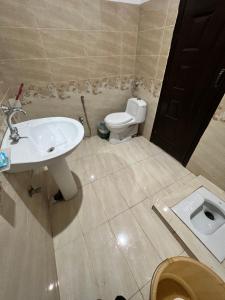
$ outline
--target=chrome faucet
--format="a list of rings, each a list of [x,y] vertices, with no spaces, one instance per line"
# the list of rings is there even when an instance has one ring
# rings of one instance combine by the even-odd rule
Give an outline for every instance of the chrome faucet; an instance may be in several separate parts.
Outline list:
[[[1,108],[4,113],[6,116],[7,124],[10,131],[10,139],[11,139],[13,143],[18,143],[18,142],[20,139],[21,138],[19,134],[18,129],[16,126],[12,126],[12,118],[16,112],[21,112],[26,115],[26,113],[23,109],[16,107],[10,107],[3,105],[2,104]]]

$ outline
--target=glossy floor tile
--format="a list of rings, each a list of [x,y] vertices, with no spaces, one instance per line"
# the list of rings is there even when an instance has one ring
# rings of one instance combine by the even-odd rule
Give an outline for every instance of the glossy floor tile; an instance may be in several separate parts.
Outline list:
[[[117,244],[113,234],[110,229],[109,225],[106,222],[106,224],[99,226],[96,230],[91,232],[85,237],[87,244],[87,246],[93,266],[100,294],[102,299],[109,300],[114,299],[118,295],[122,295],[127,298],[129,298],[138,291],[138,287],[133,276],[129,266],[126,260],[122,254]]]
[[[60,295],[61,299],[67,299],[72,300],[83,299],[87,300],[98,299],[99,297],[97,285],[94,275],[91,262],[88,253],[86,245],[82,236],[60,249],[55,251],[58,275],[60,290]]]
[[[126,211],[110,221],[112,228],[117,240],[117,243],[127,260],[130,266],[139,287],[140,288],[151,278],[157,265],[162,261],[157,251],[153,246],[135,219],[131,211]]]
[[[59,294],[57,282],[57,277],[52,238],[51,234],[49,230],[50,226],[47,211],[47,202],[45,198],[38,195],[32,199],[28,197],[26,186],[27,178],[27,174],[20,173],[20,185],[15,179],[15,174],[8,174],[7,178],[1,174],[0,177],[1,186],[0,207],[0,262],[0,299],[8,299],[6,300],[16,299],[20,300],[27,299],[36,299],[59,300]]]
[[[103,178],[98,180],[92,184],[97,196],[101,203],[107,215],[108,219],[110,219],[125,210],[129,208],[127,204],[113,180],[112,176],[107,176]]]
[[[191,181],[194,176],[176,161],[143,137],[137,137],[128,142],[114,146],[98,137],[86,138],[77,149],[70,156],[67,160],[79,187],[78,195],[69,202],[58,203],[50,207],[50,211],[60,290],[61,300],[80,299],[92,299],[113,300],[118,295],[122,295],[128,299],[137,300],[147,299],[150,288],[150,283],[153,273],[160,262],[166,258],[184,253],[183,249],[152,209],[152,204],[159,194],[170,187],[174,190],[181,188],[187,181]]]
[[[162,259],[169,257],[180,255],[183,251],[183,249],[178,242],[175,241],[173,236],[152,209],[148,209],[150,208],[145,203],[149,201],[148,199],[143,202],[139,204],[132,208],[132,212],[145,233]]]

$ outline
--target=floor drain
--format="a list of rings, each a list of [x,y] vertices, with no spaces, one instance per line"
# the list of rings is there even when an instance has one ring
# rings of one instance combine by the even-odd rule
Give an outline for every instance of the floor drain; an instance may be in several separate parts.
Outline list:
[[[54,151],[55,147],[50,147],[47,151],[47,152],[51,152]]]
[[[213,214],[211,212],[207,211],[203,212],[205,213],[206,217],[210,219],[210,220],[214,220],[215,219]]]

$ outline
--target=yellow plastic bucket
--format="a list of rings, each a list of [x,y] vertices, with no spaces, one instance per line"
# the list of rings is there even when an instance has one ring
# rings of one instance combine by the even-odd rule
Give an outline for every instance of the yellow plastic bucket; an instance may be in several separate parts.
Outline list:
[[[223,280],[209,268],[201,263],[191,258],[183,257],[173,257],[166,260],[159,265],[154,274],[151,283],[150,300],[225,300],[225,284]]]

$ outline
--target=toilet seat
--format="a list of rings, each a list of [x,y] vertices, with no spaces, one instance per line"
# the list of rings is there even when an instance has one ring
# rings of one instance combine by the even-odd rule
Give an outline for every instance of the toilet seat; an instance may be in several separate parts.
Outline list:
[[[134,119],[131,115],[125,112],[120,112],[116,113],[113,113],[106,116],[105,121],[107,123],[113,126],[120,125],[124,125],[128,123]]]

